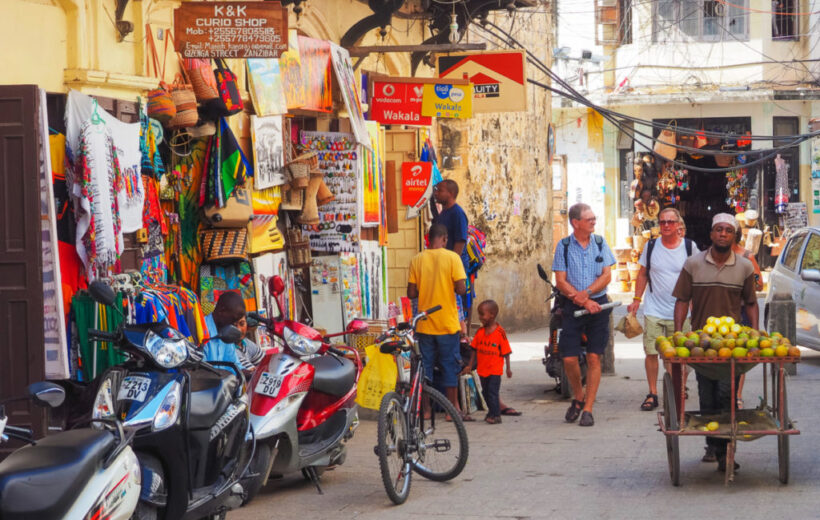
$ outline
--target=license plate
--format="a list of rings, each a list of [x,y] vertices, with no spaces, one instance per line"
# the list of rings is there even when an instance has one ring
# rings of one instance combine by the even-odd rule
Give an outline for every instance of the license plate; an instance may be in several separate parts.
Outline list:
[[[150,378],[138,376],[126,376],[122,382],[117,397],[118,400],[131,400],[141,402],[145,400],[150,386],[151,380]]]
[[[272,375],[267,372],[263,372],[255,388],[255,392],[264,395],[271,397],[276,397],[282,385],[283,379],[281,376]]]

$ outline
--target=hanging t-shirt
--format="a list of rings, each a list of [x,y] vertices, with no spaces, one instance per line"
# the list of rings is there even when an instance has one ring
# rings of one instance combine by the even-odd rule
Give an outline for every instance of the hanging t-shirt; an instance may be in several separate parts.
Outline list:
[[[143,212],[144,190],[140,176],[142,165],[142,152],[140,146],[140,123],[124,123],[98,106],[96,112],[110,132],[117,152],[122,178],[122,183],[118,191],[119,214],[123,232],[128,233],[134,232],[143,227]],[[92,98],[79,92],[71,90],[68,95],[65,117],[66,127],[66,146],[70,164],[74,165],[79,152],[82,125],[91,118],[95,108]]]
[[[660,238],[657,238],[652,253],[650,270],[649,275],[652,283],[651,291],[648,284],[643,297],[645,315],[668,320],[674,320],[674,308],[676,300],[672,293],[687,257],[684,239],[675,249],[667,249],[663,244]],[[646,258],[649,247],[644,247],[639,263],[642,267],[646,267]],[[692,246],[692,255],[699,252],[694,242]]]

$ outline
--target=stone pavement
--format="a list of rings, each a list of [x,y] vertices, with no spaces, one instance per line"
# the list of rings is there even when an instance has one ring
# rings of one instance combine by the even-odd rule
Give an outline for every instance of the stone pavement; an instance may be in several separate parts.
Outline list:
[[[709,518],[818,518],[817,491],[820,486],[819,414],[814,393],[820,379],[820,354],[804,349],[804,359],[788,385],[790,414],[802,434],[791,438],[791,482],[786,486],[779,483],[776,437],[766,437],[739,445],[737,458],[741,466],[734,483],[725,488],[723,474],[716,471],[716,463],[700,463],[704,444],[701,438],[681,438],[681,488],[670,485],[664,437],[658,431],[656,414],[639,411],[639,405],[647,391],[641,344],[620,335],[616,338],[616,376],[604,377],[594,413],[596,425],[586,429],[562,420],[569,402],[559,399],[541,364],[546,330],[509,335],[513,346],[513,378],[502,380],[503,400],[525,413],[520,417],[505,417],[502,425],[489,425],[480,420],[469,424],[470,454],[466,470],[452,482],[436,484],[414,475],[409,499],[401,506],[393,506],[384,492],[373,447],[376,441],[376,422],[364,420],[350,443],[350,453],[346,463],[323,476],[323,496],[297,474],[269,483],[252,504],[229,515],[231,519],[301,518],[320,519],[419,519],[426,518],[459,519],[513,518],[517,519],[590,518],[606,519]],[[757,367],[748,375],[744,397],[747,407],[762,393],[762,367]],[[696,392],[693,378],[688,387]]]

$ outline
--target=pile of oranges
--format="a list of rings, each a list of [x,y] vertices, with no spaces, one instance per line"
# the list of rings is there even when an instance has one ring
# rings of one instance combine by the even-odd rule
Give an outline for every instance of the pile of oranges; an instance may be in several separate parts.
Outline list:
[[[665,358],[695,358],[699,357],[714,358],[777,357],[800,357],[800,350],[778,332],[771,333],[738,324],[731,316],[709,317],[703,329],[686,333],[679,331],[668,337],[661,336],[656,339],[656,349]]]

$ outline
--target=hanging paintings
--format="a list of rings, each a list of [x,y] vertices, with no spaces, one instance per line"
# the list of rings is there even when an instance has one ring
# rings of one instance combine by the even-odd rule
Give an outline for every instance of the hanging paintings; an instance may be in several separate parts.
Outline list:
[[[282,116],[276,116],[262,117],[251,115],[251,132],[253,143],[253,151],[256,168],[254,180],[254,186],[258,189],[262,190],[273,186],[285,184],[286,178],[284,167],[284,151],[282,129]]]
[[[295,29],[290,29],[288,40],[288,51],[282,54],[279,60],[280,72],[286,103],[287,109],[302,108],[305,103],[306,93],[302,77],[302,69],[299,46],[299,38]]]
[[[331,43],[331,57],[334,70],[347,111],[353,133],[359,143],[367,148],[371,147],[370,138],[364,119],[356,78],[348,51],[342,47]]]
[[[362,216],[362,227],[375,227],[380,225],[385,212],[382,207],[384,200],[382,194],[384,190],[384,179],[380,124],[374,121],[367,121],[366,127],[370,135],[371,149],[360,147],[360,151],[362,158],[360,162],[362,170],[361,195],[362,206],[359,211]]]
[[[357,252],[359,248],[360,232],[359,201],[360,188],[359,183],[358,147],[352,134],[302,131],[300,137],[300,148],[305,152],[318,152],[319,168],[324,175],[324,182],[335,196],[334,200],[319,207],[319,224],[303,224],[303,234],[309,236],[311,249],[315,251],[334,252]]]
[[[269,282],[274,276],[278,276],[283,280],[285,287],[284,293],[281,297],[281,302],[285,312],[285,319],[295,319],[295,291],[294,282],[287,267],[287,259],[285,252],[269,253],[253,258],[254,277],[258,307],[270,318],[280,317],[277,304],[269,289]]]
[[[331,77],[331,49],[328,41],[299,36],[299,48],[302,77],[302,83],[305,94],[304,103],[301,108],[307,110],[326,112],[332,112]]]
[[[282,115],[288,112],[280,70],[280,62],[276,59],[260,59],[247,59],[248,76],[250,85],[250,93],[255,113],[260,116]]]

